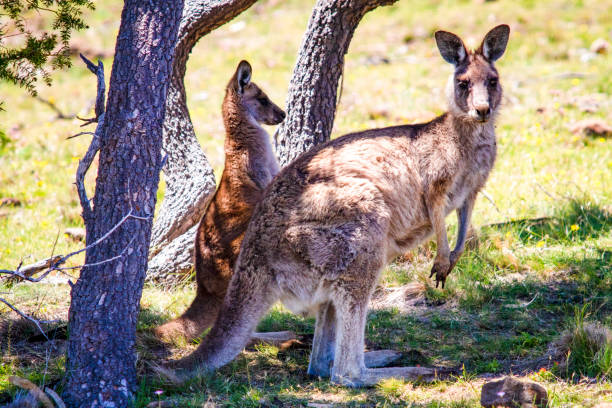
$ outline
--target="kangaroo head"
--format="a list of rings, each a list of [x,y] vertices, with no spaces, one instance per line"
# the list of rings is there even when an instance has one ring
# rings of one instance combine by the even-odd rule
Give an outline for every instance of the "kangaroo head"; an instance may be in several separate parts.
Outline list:
[[[487,33],[479,48],[475,51],[467,50],[462,40],[455,34],[444,31],[436,31],[435,37],[438,48],[443,58],[448,62],[454,65],[455,71],[449,82],[449,106],[452,114],[467,120],[483,123],[488,121],[496,112],[500,104],[502,96],[502,89],[499,82],[499,75],[493,63],[503,55],[507,45],[510,31],[509,26],[504,24],[496,27]]]
[[[243,60],[239,64],[235,73],[228,85],[227,92],[234,92],[242,108],[258,122],[268,125],[276,125],[282,122],[286,115],[284,111],[271,101],[268,97],[255,83],[251,82],[252,68],[248,62]]]

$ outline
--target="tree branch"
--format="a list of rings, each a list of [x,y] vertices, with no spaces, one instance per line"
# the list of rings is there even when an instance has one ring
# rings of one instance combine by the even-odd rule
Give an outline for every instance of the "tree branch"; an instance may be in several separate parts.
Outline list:
[[[87,196],[84,181],[87,172],[101,146],[101,134],[104,126],[105,94],[104,67],[102,61],[98,60],[97,66],[81,54],[81,58],[85,63],[88,69],[97,76],[97,93],[95,109],[96,117],[91,119],[84,119],[86,125],[97,122],[97,126],[90,144],[86,153],[83,158],[79,163],[76,174],[76,185],[79,198],[83,211],[83,217],[86,229],[91,224],[92,216],[92,211],[89,198]],[[75,137],[85,132],[81,132],[71,137]]]
[[[286,105],[287,116],[274,135],[276,152],[281,166],[285,166],[302,153],[330,139],[337,105],[338,84],[344,70],[344,57],[347,52],[355,30],[365,14],[378,7],[393,4],[398,0],[318,0],[309,21],[307,30],[304,35],[289,87]]]

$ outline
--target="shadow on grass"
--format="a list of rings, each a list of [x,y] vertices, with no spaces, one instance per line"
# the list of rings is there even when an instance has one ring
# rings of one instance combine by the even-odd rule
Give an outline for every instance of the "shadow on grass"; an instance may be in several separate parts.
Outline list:
[[[450,280],[449,290],[441,291],[427,286],[424,295],[427,301],[420,305],[414,305],[405,313],[401,307],[370,311],[366,328],[366,345],[369,350],[394,349],[402,352],[404,356],[393,365],[442,366],[457,369],[464,367],[468,375],[491,373],[499,375],[537,370],[548,362],[542,360],[550,343],[560,335],[573,316],[575,305],[591,304],[592,318],[608,325],[612,324],[612,252],[605,248],[584,248],[580,243],[606,235],[612,226],[612,218],[607,211],[586,201],[570,201],[551,217],[534,220],[520,220],[483,227],[484,244],[464,255]],[[221,397],[225,406],[261,406],[261,401],[266,400],[265,406],[302,406],[315,399],[314,394],[345,393],[346,406],[388,404],[390,400],[378,391],[364,393],[360,390],[349,390],[331,385],[328,380],[309,377],[306,373],[309,355],[308,343],[312,340],[314,320],[294,315],[276,305],[257,326],[259,331],[291,330],[303,337],[306,348],[282,350],[272,347],[257,347],[242,354],[232,363],[213,374],[195,379],[187,385],[174,388],[151,377],[142,376],[148,382],[141,387],[143,405],[155,389],[164,388],[170,395],[183,396],[189,403],[202,405],[211,394]],[[541,279],[537,273],[526,273],[519,267],[500,265],[498,255],[502,250],[489,245],[488,234],[509,231],[525,246],[542,240],[575,249],[566,251],[530,252],[528,256],[540,257],[557,275],[549,273],[547,279]],[[167,316],[143,308],[139,324],[140,329],[153,327],[167,320]],[[473,406],[473,402],[457,402],[456,407]],[[153,351],[149,358],[158,358],[158,352]],[[522,264],[528,258],[519,258],[517,263]]]

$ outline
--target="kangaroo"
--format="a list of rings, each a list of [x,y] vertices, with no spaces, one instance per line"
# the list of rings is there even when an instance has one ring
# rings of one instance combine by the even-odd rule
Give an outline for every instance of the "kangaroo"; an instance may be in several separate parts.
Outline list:
[[[181,316],[155,329],[154,333],[161,339],[168,340],[182,335],[188,340],[192,340],[213,324],[224,298],[243,237],[255,206],[262,199],[264,189],[279,171],[279,166],[272,149],[269,136],[259,124],[275,125],[281,123],[286,113],[271,101],[268,97],[255,83],[251,82],[252,69],[248,61],[241,61],[227,86],[222,111],[226,133],[225,146],[225,165],[219,185],[197,229],[195,245],[195,265],[197,289],[196,296],[191,305]]]
[[[443,59],[455,66],[448,84],[449,111],[427,123],[383,128],[346,135],[314,148],[283,169],[268,187],[249,224],[228,290],[214,326],[195,352],[170,364],[178,368],[213,370],[227,364],[244,348],[256,324],[273,303],[280,299],[291,311],[315,314],[316,323],[308,374],[330,378],[332,382],[351,387],[370,386],[388,377],[405,378],[432,374],[433,370],[414,367],[367,368],[364,362],[364,334],[369,300],[385,263],[436,233],[437,252],[431,273],[443,285],[464,249],[465,238],[476,196],[486,181],[496,158],[495,120],[503,96],[495,63],[505,52],[510,30],[506,24],[490,30],[477,50],[468,51],[459,37],[449,32],[439,31],[434,36]],[[457,212],[459,223],[456,247],[450,252],[444,218],[453,210]]]

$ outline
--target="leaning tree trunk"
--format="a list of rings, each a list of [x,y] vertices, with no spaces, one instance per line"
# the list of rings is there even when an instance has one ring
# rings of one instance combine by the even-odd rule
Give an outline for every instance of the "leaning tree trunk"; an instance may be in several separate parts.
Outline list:
[[[149,268],[147,278],[159,281],[171,281],[185,275],[193,266],[193,250],[197,226],[216,187],[213,171],[196,137],[187,106],[184,79],[189,54],[200,38],[229,21],[254,4],[257,0],[188,0],[185,4],[174,55],[171,80],[166,105],[166,116],[164,124],[163,150],[167,157],[164,171],[166,182],[166,192],[154,225],[152,235]]]
[[[93,210],[87,199],[82,200],[83,214],[87,232],[86,264],[72,289],[69,316],[70,334],[67,351],[65,400],[70,407],[125,407],[132,404],[137,385],[134,345],[139,306],[147,265],[147,258],[161,165],[162,129],[168,85],[172,68],[172,61],[183,4],[182,0],[171,2],[126,0],[121,17],[121,23],[116,46],[105,118],[99,128],[99,155],[99,163]],[[100,242],[115,227],[114,232]]]
[[[338,84],[344,68],[344,56],[347,52],[354,32],[364,15],[379,6],[393,4],[398,0],[318,0],[315,6],[303,39],[290,84],[286,105],[287,116],[275,135],[276,151],[282,166],[286,165],[302,153],[321,143],[329,141],[335,115]]]

